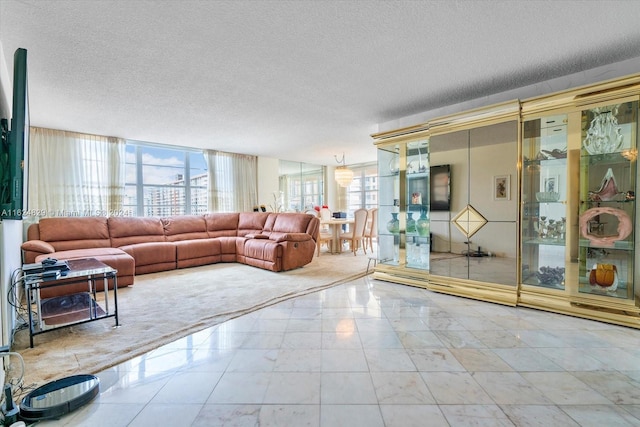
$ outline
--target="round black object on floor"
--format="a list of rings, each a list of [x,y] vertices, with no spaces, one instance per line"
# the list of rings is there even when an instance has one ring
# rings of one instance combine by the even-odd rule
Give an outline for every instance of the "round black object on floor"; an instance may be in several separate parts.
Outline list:
[[[31,392],[23,398],[20,404],[20,419],[27,421],[34,421],[54,418],[58,418],[68,413],[73,411],[91,401],[99,392],[99,378],[93,375],[77,375],[67,377],[47,383]]]

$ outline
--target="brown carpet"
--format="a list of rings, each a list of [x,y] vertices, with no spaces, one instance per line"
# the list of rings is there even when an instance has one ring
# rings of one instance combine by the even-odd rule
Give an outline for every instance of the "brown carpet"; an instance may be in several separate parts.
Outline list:
[[[115,329],[113,318],[77,325],[36,336],[34,348],[29,348],[28,330],[21,330],[16,335],[12,350],[21,353],[25,363],[24,386],[30,387],[75,374],[93,374],[137,356],[170,342],[230,319],[278,302],[343,283],[365,275],[368,259],[366,255],[346,252],[340,255],[322,254],[305,267],[286,272],[277,273],[235,263],[219,264],[137,276],[133,287],[118,289],[118,310],[121,327]]]

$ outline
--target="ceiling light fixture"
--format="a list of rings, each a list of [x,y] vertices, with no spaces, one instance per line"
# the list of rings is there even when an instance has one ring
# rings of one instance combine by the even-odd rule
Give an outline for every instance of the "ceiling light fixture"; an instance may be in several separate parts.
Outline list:
[[[338,160],[337,155],[334,156],[337,162],[343,164],[335,169],[334,176],[337,183],[342,187],[347,187],[352,183],[353,179],[354,172],[346,167],[345,157],[344,152],[341,160]]]

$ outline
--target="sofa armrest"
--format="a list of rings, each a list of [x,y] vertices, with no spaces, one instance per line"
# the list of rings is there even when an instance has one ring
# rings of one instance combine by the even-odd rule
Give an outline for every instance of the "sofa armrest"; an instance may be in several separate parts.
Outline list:
[[[269,236],[262,234],[248,234],[243,237],[250,239],[269,239]]]
[[[313,237],[306,233],[275,233],[270,238],[276,242],[290,241],[295,242],[300,242],[309,240]]]
[[[30,240],[25,242],[21,245],[21,249],[25,251],[37,252],[43,254],[54,253],[55,249],[50,243],[40,240]]]

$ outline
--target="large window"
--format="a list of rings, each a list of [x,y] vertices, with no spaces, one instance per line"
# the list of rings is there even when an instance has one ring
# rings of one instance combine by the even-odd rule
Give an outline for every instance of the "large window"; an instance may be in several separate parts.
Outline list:
[[[348,212],[351,216],[355,210],[362,208],[369,209],[377,207],[378,203],[378,186],[377,163],[372,163],[359,166],[350,166],[354,173],[354,179],[347,189],[347,200]]]
[[[281,160],[279,168],[280,184],[280,190],[283,195],[283,209],[289,211],[302,212],[324,204],[324,170],[323,166],[296,162]]]
[[[163,147],[139,142],[127,141],[126,152],[126,172],[124,209],[129,209],[138,216],[165,216],[185,214],[197,214],[206,212],[208,207],[208,199],[207,184],[208,180],[206,163],[202,152],[178,148]]]

